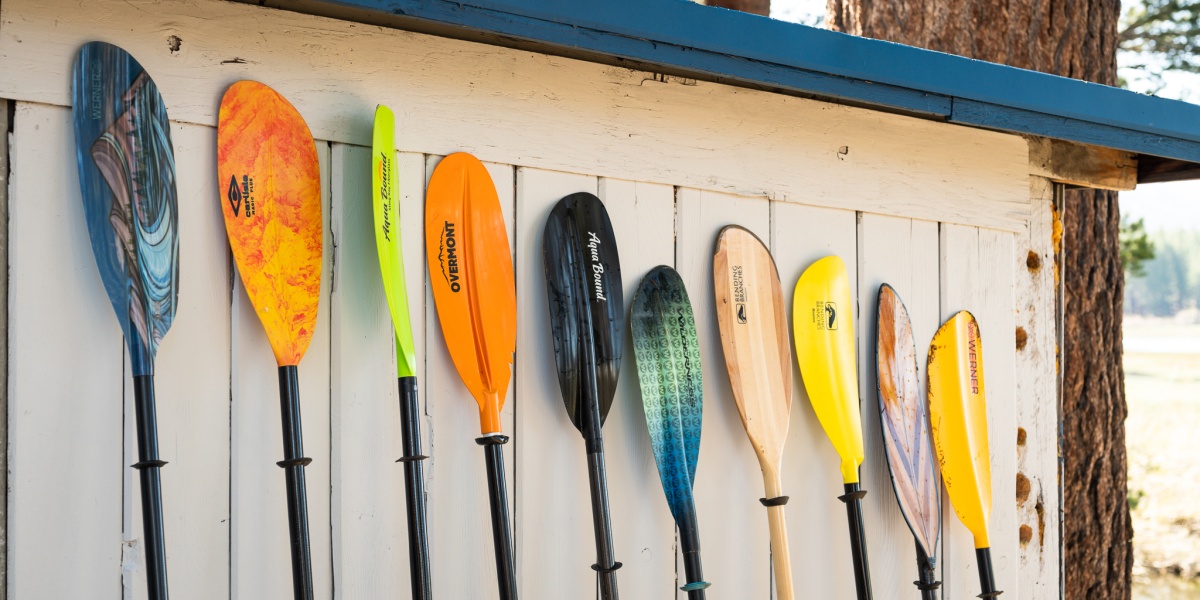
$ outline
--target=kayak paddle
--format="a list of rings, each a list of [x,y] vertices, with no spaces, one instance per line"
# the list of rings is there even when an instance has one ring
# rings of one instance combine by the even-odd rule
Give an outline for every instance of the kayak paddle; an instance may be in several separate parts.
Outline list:
[[[373,140],[372,178],[375,236],[384,289],[393,324],[399,387],[403,455],[397,462],[404,463],[412,599],[417,600],[431,600],[431,583],[426,518],[426,510],[422,462],[419,411],[417,392],[416,360],[407,294],[400,234],[399,188],[397,176],[394,115],[388,107],[381,105],[376,110]]]
[[[544,229],[543,252],[550,317],[558,376],[565,406],[572,423],[583,436],[587,455],[593,519],[598,557],[593,569],[597,572],[601,599],[616,600],[618,596],[615,572],[622,564],[614,561],[602,432],[602,428],[615,394],[623,349],[624,306],[619,258],[611,223],[604,206],[596,196],[588,193],[576,193],[561,199],[551,212]]]
[[[791,357],[786,315],[778,273],[769,251],[752,232],[737,226],[727,226],[719,234],[714,257],[713,271],[717,318],[729,377],[740,416],[760,463],[767,497],[761,500],[768,513],[775,577],[776,597],[780,600],[791,600],[794,594],[784,508],[789,497],[783,495],[780,473],[784,445],[788,434],[792,396]]]
[[[133,376],[139,459],[132,467],[139,471],[149,599],[166,600],[168,595],[160,469],[166,463],[159,459],[153,379],[156,349],[175,319],[179,279],[178,215],[174,158],[167,113],[155,83],[136,60],[118,46],[92,41],[81,48],[76,61],[72,81],[77,162],[84,208],[92,249],[108,296],[124,334]]]
[[[859,470],[864,458],[864,449],[857,382],[854,333],[852,318],[854,305],[845,265],[839,256],[828,256],[817,261],[802,273],[794,289],[793,323],[797,357],[803,381],[818,419],[840,457],[845,495],[838,497],[846,504],[849,525],[858,600],[869,600],[872,596],[860,499],[867,493],[859,487]]]
[[[510,439],[501,432],[500,413],[511,376],[516,342],[516,306],[514,273],[505,224],[495,187],[484,165],[470,154],[454,153],[441,160],[428,182],[425,215],[426,250],[430,283],[446,345],[459,375],[479,406],[482,436],[475,441],[486,450],[491,515],[500,600],[516,600],[517,594],[501,446]]]
[[[919,579],[915,584],[921,591],[923,600],[937,600],[936,589],[941,585],[935,579],[937,541],[940,535],[940,484],[935,466],[926,405],[919,386],[914,338],[909,316],[901,300],[892,287],[884,283],[880,288],[878,299],[876,361],[880,409],[885,452],[896,497],[901,511],[915,539]]]
[[[221,205],[230,245],[243,286],[262,324],[278,364],[283,433],[284,459],[276,464],[285,470],[294,594],[297,600],[313,600],[313,589],[304,468],[312,459],[304,457],[297,366],[310,342],[315,329],[321,285],[323,230],[318,161],[314,140],[299,112],[278,93],[259,82],[241,81],[231,85],[222,98],[218,122],[218,189],[224,191]]]
[[[687,591],[689,600],[704,600],[709,583],[703,581],[699,534],[693,491],[701,435],[703,383],[699,347],[692,308],[682,280],[675,270],[666,266],[657,266],[643,278],[633,299],[630,320],[640,388],[652,447],[667,501],[678,528],[687,582],[680,590]]]
[[[979,598],[993,598],[1001,594],[995,587],[991,558],[988,525],[992,507],[992,493],[982,346],[978,324],[972,313],[960,311],[942,325],[933,338],[928,355],[928,386],[933,439],[950,501],[960,520],[973,535],[982,592]]]

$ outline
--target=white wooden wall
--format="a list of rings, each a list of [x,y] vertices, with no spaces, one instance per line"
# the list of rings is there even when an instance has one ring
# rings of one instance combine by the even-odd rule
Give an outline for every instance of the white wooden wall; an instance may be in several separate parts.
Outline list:
[[[291,598],[276,375],[272,355],[231,265],[215,187],[213,116],[221,90],[239,77],[261,78],[291,98],[317,134],[326,212],[325,277],[318,329],[300,369],[315,584],[320,599],[408,598],[407,554],[393,345],[370,225],[368,136],[375,102],[389,103],[398,112],[402,223],[418,350],[434,582],[437,598],[494,598],[495,584],[482,450],[476,446],[477,412],[449,360],[425,282],[422,230],[424,184],[443,153],[464,148],[486,159],[509,224],[519,296],[517,367],[503,419],[514,440],[505,448],[521,595],[528,600],[592,597],[595,562],[582,443],[563,412],[552,365],[540,247],[545,217],[556,200],[578,190],[599,194],[610,210],[621,254],[627,304],[642,274],[661,263],[681,271],[696,310],[705,368],[705,418],[696,489],[705,570],[712,600],[771,599],[772,586],[761,476],[725,378],[712,301],[711,255],[716,233],[725,224],[742,224],[770,244],[786,290],[813,260],[831,253],[845,258],[859,299],[856,312],[867,457],[863,470],[868,545],[876,598],[916,598],[914,545],[893,497],[881,446],[873,363],[875,296],[882,281],[897,288],[912,315],[920,356],[939,323],[959,309],[973,310],[982,325],[988,379],[995,507],[991,534],[998,587],[1012,600],[1058,597],[1056,459],[1046,423],[1053,381],[1053,283],[1047,268],[1032,278],[1021,272],[1029,249],[1051,256],[1044,185],[1031,193],[1025,142],[1019,138],[713,84],[651,82],[648,74],[211,0],[69,4],[73,19],[55,21],[65,1],[6,0],[0,10],[0,96],[16,99],[10,196],[9,599],[144,599],[144,584],[132,411],[125,350],[93,262],[80,210],[66,78],[74,52],[85,39],[104,39],[131,49],[159,82],[173,119],[179,186],[182,275],[179,316],[159,351],[157,379],[171,591],[175,599],[287,600]],[[620,590],[630,600],[679,597],[674,529],[653,465],[631,353],[605,431]],[[800,598],[853,598],[854,589],[837,456],[821,431],[798,379],[783,472],[796,590]],[[942,572],[947,600],[978,594],[971,538],[945,502]],[[1017,466],[1032,479],[1052,521],[1038,526],[1046,552],[1018,543],[1018,527],[1033,520],[1032,501],[1014,504]],[[1014,336],[1018,318],[1036,333],[1018,378]],[[171,34],[185,40],[181,54],[161,42]],[[1017,450],[1017,426],[1029,429],[1031,442]]]

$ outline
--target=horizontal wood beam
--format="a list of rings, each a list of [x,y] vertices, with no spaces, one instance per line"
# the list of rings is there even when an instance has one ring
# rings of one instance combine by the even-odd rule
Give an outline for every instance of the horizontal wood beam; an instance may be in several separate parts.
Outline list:
[[[1029,137],[1031,175],[1043,177],[1056,182],[1091,188],[1118,191],[1132,191],[1138,183],[1138,157],[1131,152],[1046,138]]]

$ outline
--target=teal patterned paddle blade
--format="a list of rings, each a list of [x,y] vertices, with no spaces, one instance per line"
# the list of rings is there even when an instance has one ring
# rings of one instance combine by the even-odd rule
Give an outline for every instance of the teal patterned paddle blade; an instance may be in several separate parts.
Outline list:
[[[121,325],[129,350],[133,375],[151,375],[157,346],[172,324],[176,312],[178,289],[178,246],[177,203],[174,158],[166,109],[154,82],[135,59],[119,47],[100,42],[90,42],[80,50],[73,74],[73,95],[77,161],[85,215],[94,254],[105,288]]]
[[[701,432],[703,383],[699,347],[692,308],[682,280],[675,269],[659,265],[644,277],[633,299],[630,318],[637,371],[651,444],[668,504],[679,530],[688,582],[682,589],[694,593],[691,598],[701,598],[700,591],[710,585],[702,581],[699,556],[699,537],[693,494]]]

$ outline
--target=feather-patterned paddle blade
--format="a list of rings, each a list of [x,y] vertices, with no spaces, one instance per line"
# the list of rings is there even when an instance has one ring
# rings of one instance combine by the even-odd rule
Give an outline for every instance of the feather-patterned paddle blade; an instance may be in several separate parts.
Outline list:
[[[607,416],[616,390],[624,341],[624,307],[619,258],[610,219],[601,201],[590,193],[576,193],[561,199],[551,212],[544,229],[543,248],[552,334],[560,387],[567,412],[576,428],[584,433],[586,415],[590,413],[590,402],[597,403],[601,425]],[[589,384],[590,370],[595,370],[597,398],[590,398]]]
[[[877,379],[885,452],[895,493],[902,513],[917,542],[932,564],[936,563],[935,555],[940,531],[940,484],[935,463],[926,403],[919,385],[915,345],[911,322],[903,302],[891,286],[884,284],[879,289],[877,323]]]
[[[396,343],[398,377],[416,376],[416,360],[402,251],[399,202],[400,198],[396,159],[394,114],[387,106],[379,105],[376,110],[373,135],[372,182],[375,234],[384,290],[392,319]]]
[[[425,213],[426,251],[430,282],[441,328],[451,357],[461,378],[479,405],[482,434],[487,435],[501,433],[500,413],[510,379],[516,340],[516,295],[511,253],[504,218],[494,184],[484,165],[475,157],[463,152],[446,156],[434,171],[428,185]]]
[[[633,300],[630,318],[639,383],[653,451],[669,506],[677,523],[694,512],[693,491],[701,432],[703,383],[699,347],[692,308],[682,280],[674,269],[659,265],[644,277]]]
[[[178,212],[173,150],[167,113],[155,83],[136,60],[122,49],[104,42],[91,42],[80,50],[72,77],[77,159],[84,209],[93,252],[109,299],[119,320],[130,353],[133,376],[152,374],[157,346],[171,326],[176,313],[178,290]]]
[[[859,408],[853,317],[854,305],[846,268],[840,257],[828,256],[817,261],[803,272],[794,289],[793,323],[797,357],[804,385],[818,419],[840,457],[843,482],[849,484],[859,482],[859,469],[864,459],[864,446]]]
[[[968,312],[960,311],[942,325],[932,340],[928,356],[928,382],[932,435],[949,499],[961,521],[973,534],[976,548],[990,548],[988,525],[992,507],[992,489],[981,336],[976,318]]]
[[[313,137],[301,116],[288,101],[268,86],[254,81],[239,81],[228,88],[221,101],[218,122],[218,189],[222,191],[221,206],[232,252],[245,290],[264,328],[279,366],[297,366],[304,354],[315,330],[321,285],[323,230],[318,158]]]

